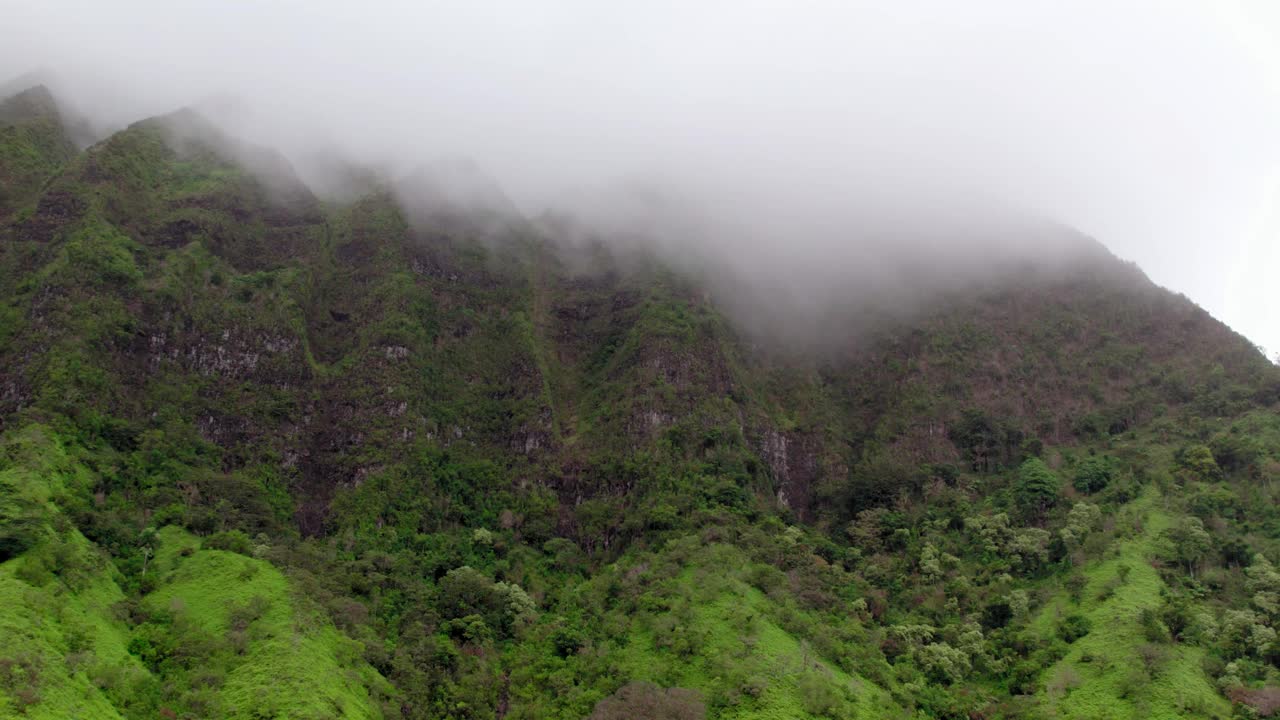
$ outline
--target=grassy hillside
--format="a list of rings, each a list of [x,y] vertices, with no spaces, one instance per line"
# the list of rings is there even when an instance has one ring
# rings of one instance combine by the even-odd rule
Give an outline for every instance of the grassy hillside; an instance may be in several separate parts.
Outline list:
[[[268,562],[223,550],[202,550],[200,540],[177,528],[145,529],[137,542],[143,562],[133,577],[124,575],[110,556],[85,538],[66,518],[57,499],[82,491],[98,479],[92,469],[47,428],[33,425],[9,437],[3,445],[8,464],[0,474],[5,513],[4,538],[11,553],[19,542],[26,547],[0,565],[0,626],[6,638],[0,699],[5,716],[45,718],[89,717],[100,718],[175,716],[179,713],[233,718],[381,718],[379,702],[390,690],[376,672],[361,660],[361,647],[335,630],[325,616],[296,595],[285,577]]]
[[[1201,648],[1163,645],[1161,637],[1148,638],[1141,619],[1158,611],[1167,586],[1151,563],[1161,555],[1160,537],[1173,523],[1169,514],[1158,506],[1159,493],[1152,488],[1127,508],[1123,520],[1134,525],[1133,536],[1114,545],[1107,559],[1087,565],[1082,572],[1086,580],[1079,603],[1061,597],[1045,605],[1032,625],[1046,634],[1072,614],[1086,618],[1091,631],[1074,643],[1066,655],[1046,671],[1045,695],[1049,705],[1063,718],[1124,718],[1141,716],[1153,718],[1228,717],[1230,706],[1218,693],[1201,669],[1205,653]]]
[[[571,241],[498,205],[473,212],[414,196],[414,184],[379,187],[347,203],[316,199],[278,154],[230,139],[189,111],[133,125],[81,152],[53,153],[40,175],[0,175],[7,196],[25,198],[0,223],[0,631],[0,715],[201,718],[1110,718],[1264,716],[1280,703],[1280,572],[1280,373],[1240,336],[1092,245],[1085,261],[1002,273],[904,318],[862,324],[835,313],[821,348],[789,346],[746,335],[696,278],[672,270],[647,251]],[[0,116],[13,129],[31,115]]]

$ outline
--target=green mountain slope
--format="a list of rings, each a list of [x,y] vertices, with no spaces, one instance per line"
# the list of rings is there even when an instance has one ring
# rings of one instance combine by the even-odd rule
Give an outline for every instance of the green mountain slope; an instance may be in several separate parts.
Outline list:
[[[1088,241],[1069,262],[996,272],[981,289],[956,290],[910,315],[841,335],[853,318],[834,315],[822,347],[787,346],[748,334],[697,278],[666,267],[657,252],[570,241],[549,224],[529,223],[470,169],[472,192],[451,196],[425,172],[344,203],[318,200],[277,153],[235,141],[186,110],[140,123],[49,164],[45,176],[0,174],[0,187],[22,207],[0,218],[0,552],[3,632],[20,640],[0,649],[0,698],[6,713],[40,717],[517,718],[650,717],[1227,717],[1237,708],[1264,712],[1277,690],[1280,530],[1275,491],[1280,475],[1280,373],[1241,337]],[[23,128],[26,117],[0,115],[3,128]]]
[[[64,124],[56,103],[46,88],[37,86],[0,101],[0,218],[4,218],[23,208],[36,194],[44,183],[75,155],[76,149]]]
[[[359,650],[291,588],[285,577],[268,562],[222,550],[201,549],[201,541],[174,527],[146,528],[135,537],[115,535],[109,539],[133,551],[109,554],[78,531],[62,509],[76,510],[74,496],[99,480],[92,462],[61,443],[48,428],[31,424],[5,440],[6,467],[0,477],[4,495],[6,560],[0,567],[0,594],[4,600],[0,621],[5,637],[4,716],[48,717],[157,717],[184,706],[204,716],[258,718],[263,711],[290,718],[381,717],[379,706],[369,694],[388,691],[373,669],[359,660]]]

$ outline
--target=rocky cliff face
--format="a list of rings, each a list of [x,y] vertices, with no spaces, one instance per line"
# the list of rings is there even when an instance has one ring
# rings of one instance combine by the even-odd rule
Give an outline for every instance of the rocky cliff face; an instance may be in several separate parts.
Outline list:
[[[4,229],[0,423],[31,413],[61,412],[95,426],[112,425],[127,444],[162,434],[217,457],[221,473],[259,473],[288,494],[293,522],[306,534],[325,533],[333,498],[423,452],[448,452],[492,461],[521,493],[549,492],[564,509],[599,498],[629,506],[643,503],[645,489],[697,458],[703,469],[694,482],[814,521],[839,521],[867,501],[848,484],[860,465],[879,459],[937,466],[1012,462],[1026,443],[1117,432],[1189,401],[1191,378],[1209,377],[1223,407],[1276,395],[1275,372],[1247,343],[1185,300],[1158,289],[1111,258],[1044,277],[1011,277],[990,291],[953,297],[914,318],[808,356],[743,341],[701,288],[650,259],[622,262],[603,246],[571,246],[505,211],[485,209],[485,222],[468,224],[405,210],[417,185],[380,190],[346,205],[322,204],[300,183],[280,157],[224,138],[188,112],[136,124],[77,155],[64,141],[50,140],[38,172],[7,170],[0,177],[9,204]],[[56,110],[36,91],[0,112],[6,141],[56,127]],[[565,512],[561,530],[574,531],[574,514]]]

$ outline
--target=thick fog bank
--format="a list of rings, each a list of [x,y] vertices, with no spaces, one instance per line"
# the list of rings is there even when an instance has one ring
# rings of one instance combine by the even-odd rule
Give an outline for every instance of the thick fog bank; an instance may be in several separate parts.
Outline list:
[[[0,35],[0,78],[37,69],[102,132],[181,107],[197,107],[238,137],[281,150],[318,194],[341,197],[379,177],[402,178],[442,157],[470,157],[527,217],[555,207],[608,227],[628,224],[617,187],[684,206],[653,221],[689,256],[776,270],[772,278],[803,300],[810,287],[892,282],[894,265],[932,261],[967,278],[966,258],[971,226],[1043,217],[1086,233],[1265,344],[1280,348],[1268,268],[1276,262],[1276,178],[1280,178],[1279,11],[1265,0],[1092,0],[1070,4],[1039,0],[778,3],[558,2],[392,3],[261,3],[55,0],[6,4]],[[491,203],[487,183],[461,191]],[[1023,244],[1040,244],[1047,232],[1020,233]],[[935,234],[947,221],[961,231]]]

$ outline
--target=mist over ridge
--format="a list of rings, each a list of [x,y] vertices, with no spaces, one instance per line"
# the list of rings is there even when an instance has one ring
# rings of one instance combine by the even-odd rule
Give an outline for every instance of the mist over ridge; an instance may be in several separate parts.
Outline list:
[[[749,336],[772,347],[789,347],[799,352],[857,342],[859,334],[932,308],[944,294],[1002,286],[1018,278],[1033,284],[1071,272],[1108,270],[1109,252],[1074,230],[958,188],[862,185],[839,198],[797,195],[781,199],[772,187],[634,179],[562,196],[562,204],[526,215],[507,194],[500,182],[466,155],[441,155],[404,170],[358,162],[324,148],[310,148],[291,161],[274,148],[241,139],[255,134],[242,104],[207,103],[139,120],[120,131],[89,130],[95,123],[63,95],[56,100],[39,84],[7,103],[18,112],[54,112],[89,145],[110,141],[115,132],[155,128],[180,158],[212,153],[249,171],[276,202],[313,209],[317,200],[345,204],[374,193],[390,193],[411,223],[423,229],[458,233],[487,243],[550,242],[571,274],[580,254],[603,251],[614,256],[609,266],[625,268],[648,257],[686,275]]]
[[[1128,720],[1263,717],[1280,707],[1280,367],[1257,345],[1277,329],[1280,200],[1280,6],[1264,0],[705,2],[556,0],[399,3],[51,0],[0,9],[0,639],[0,717],[200,720],[778,720]]]
[[[1269,192],[1263,179],[1280,157],[1269,123],[1279,115],[1261,66],[1238,37],[1236,11],[1210,3],[1087,3],[1068,9],[1049,2],[979,2],[960,10],[947,3],[920,0],[887,12],[871,3],[813,3],[787,10],[768,2],[742,3],[732,9],[629,3],[603,10],[581,2],[552,3],[535,10],[508,3],[354,8],[323,2],[302,13],[287,4],[248,12],[205,2],[172,7],[137,1],[108,11],[90,3],[55,3],[14,10],[0,54],[0,77],[32,69],[87,116],[100,135],[146,117],[193,106],[233,136],[283,152],[307,184],[321,196],[344,197],[370,182],[393,183],[449,158],[466,158],[492,184],[527,218],[560,211],[609,236],[655,234],[672,256],[756,276],[802,304],[816,288],[886,285],[906,266],[968,277],[974,236],[1004,235],[1002,252],[1037,254],[1075,233],[1049,231],[1054,224],[1077,229],[1218,314],[1235,307],[1232,323],[1259,342],[1269,296],[1258,288],[1249,237]]]

